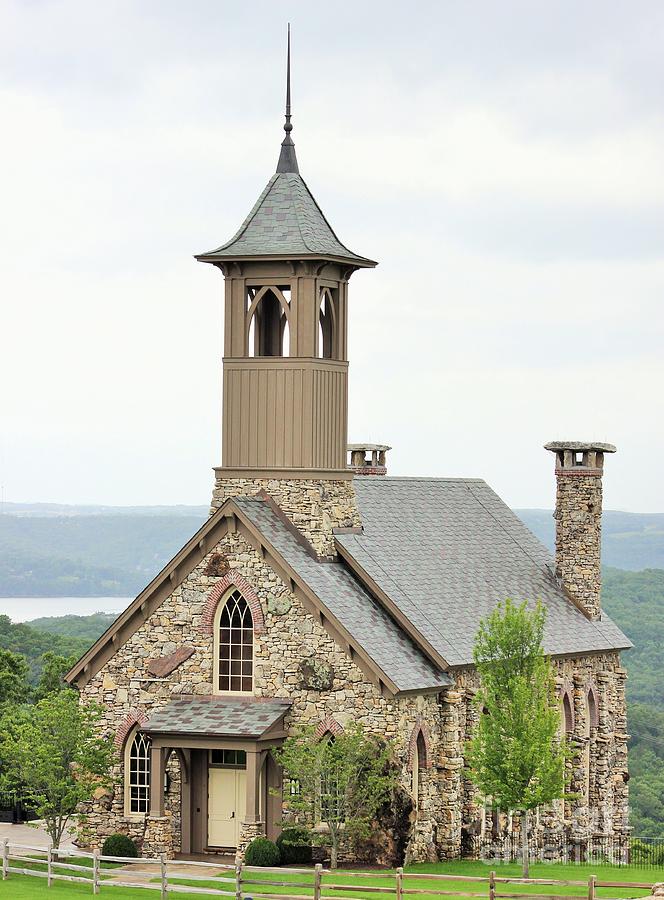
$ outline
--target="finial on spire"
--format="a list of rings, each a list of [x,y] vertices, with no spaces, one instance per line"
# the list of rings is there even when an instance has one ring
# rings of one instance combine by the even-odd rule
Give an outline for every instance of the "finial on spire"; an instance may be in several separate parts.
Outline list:
[[[291,60],[291,48],[290,27],[290,23],[288,23],[287,30],[287,73],[286,96],[286,108],[284,130],[287,134],[291,132],[293,127],[291,121],[291,74],[290,70]]]
[[[286,84],[286,107],[284,129],[286,135],[282,142],[276,173],[299,173],[294,144],[291,137],[291,132],[293,128],[291,121],[291,54],[290,23],[288,23],[287,34],[287,61]]]

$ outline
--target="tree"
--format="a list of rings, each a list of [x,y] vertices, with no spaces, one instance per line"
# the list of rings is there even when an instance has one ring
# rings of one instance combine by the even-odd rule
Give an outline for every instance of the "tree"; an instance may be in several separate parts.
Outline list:
[[[466,753],[468,775],[494,807],[520,813],[522,845],[523,875],[529,877],[529,812],[541,805],[566,796],[565,763],[569,753],[568,745],[560,732],[561,721],[559,704],[556,698],[554,675],[550,660],[544,656],[542,645],[546,611],[539,602],[533,611],[529,611],[526,602],[518,606],[508,599],[482,621],[476,638],[473,657],[480,679],[480,686],[476,700],[481,713],[476,731]]]
[[[5,649],[0,649],[0,707],[7,705],[14,705],[26,702],[30,695],[30,687],[28,682],[29,668],[24,656]]]
[[[44,820],[54,847],[58,847],[66,825],[80,803],[90,799],[97,788],[108,785],[112,750],[110,742],[98,735],[100,711],[97,707],[80,705],[76,691],[66,690],[47,696],[34,706],[9,710],[0,721],[0,788],[11,791],[20,790],[26,800]]]
[[[325,830],[317,829],[312,834],[316,842],[330,845],[330,866],[336,869],[340,839],[342,835],[354,843],[370,835],[372,822],[381,807],[389,798],[396,784],[396,771],[392,763],[391,747],[387,742],[365,732],[359,724],[351,724],[343,732],[318,738],[313,728],[305,726],[285,741],[281,748],[272,751],[277,762],[283,767],[287,783],[284,800],[284,809],[295,814],[298,820],[304,819],[312,826],[319,824],[325,826]]]
[[[78,659],[77,655],[64,656],[48,651],[41,656],[42,670],[34,697],[38,701],[51,694],[68,689],[64,680],[64,675],[71,669]]]

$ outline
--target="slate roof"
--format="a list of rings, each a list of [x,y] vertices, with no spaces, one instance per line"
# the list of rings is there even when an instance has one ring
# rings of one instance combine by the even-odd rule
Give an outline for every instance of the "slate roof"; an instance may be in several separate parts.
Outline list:
[[[217,260],[282,255],[298,257],[332,257],[350,261],[360,266],[369,267],[376,266],[375,262],[355,254],[340,242],[301,176],[295,172],[277,172],[270,180],[251,211],[233,238],[215,250],[198,255],[197,260],[211,262]]]
[[[203,736],[208,735],[236,737],[258,738],[279,721],[291,705],[291,701],[274,699],[268,700],[238,697],[218,696],[200,696],[180,695],[159,709],[153,712],[148,721],[142,725],[142,730],[152,734],[182,734]]]
[[[546,549],[482,479],[449,479],[366,477],[353,480],[363,523],[363,534],[337,534],[339,549],[351,556],[451,666],[472,663],[473,640],[480,621],[500,599],[543,601],[548,611],[545,635],[545,651],[553,656],[631,647],[631,643],[604,612],[600,621],[589,621],[566,596],[553,575],[553,560]]]
[[[381,606],[361,585],[342,562],[317,562],[307,551],[266,501],[255,497],[234,497],[233,501],[298,575],[400,691],[411,691],[441,688],[452,684],[450,677],[438,669],[401,629]]]

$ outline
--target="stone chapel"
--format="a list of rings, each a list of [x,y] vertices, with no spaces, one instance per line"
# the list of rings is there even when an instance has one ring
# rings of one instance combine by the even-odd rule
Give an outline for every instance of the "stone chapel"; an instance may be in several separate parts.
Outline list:
[[[104,706],[103,728],[117,749],[112,791],[101,790],[85,810],[91,845],[99,847],[108,834],[122,831],[136,840],[144,854],[242,853],[256,834],[275,838],[281,828],[283,777],[270,752],[300,723],[314,724],[322,740],[339,733],[351,719],[392,740],[408,808],[395,842],[402,859],[383,857],[389,863],[460,857],[488,835],[498,843],[515,824],[510,818],[492,816],[464,774],[463,751],[476,719],[472,648],[479,621],[502,599],[542,601],[548,609],[545,648],[554,660],[561,706],[561,726],[580,749],[571,777],[575,798],[538,813],[533,840],[539,845],[586,844],[595,836],[620,837],[628,833],[628,788],[625,677],[619,654],[631,644],[600,607],[600,544],[603,462],[615,446],[567,441],[546,444],[556,460],[555,559],[481,479],[389,477],[385,445],[347,445],[349,286],[352,274],[377,264],[349,250],[337,237],[300,174],[294,146],[288,90],[285,131],[276,170],[234,237],[196,258],[224,276],[224,314],[222,466],[216,468],[211,513],[203,526],[67,674],[83,700]]]

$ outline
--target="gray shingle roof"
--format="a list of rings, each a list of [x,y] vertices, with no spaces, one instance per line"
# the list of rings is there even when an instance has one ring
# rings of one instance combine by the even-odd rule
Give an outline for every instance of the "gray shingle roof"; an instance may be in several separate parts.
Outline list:
[[[287,712],[291,703],[285,700],[269,700],[220,696],[201,696],[181,695],[154,711],[147,722],[143,724],[142,730],[150,733],[204,735],[259,738]]]
[[[451,679],[430,662],[424,654],[391,618],[378,602],[371,597],[341,562],[316,562],[265,501],[258,498],[236,497],[234,501],[242,512],[246,515],[345,629],[400,691],[424,690],[451,685]]]
[[[542,601],[548,610],[544,649],[553,656],[628,647],[632,644],[604,612],[600,621],[589,621],[567,598],[553,576],[553,561],[546,549],[483,480],[475,479],[432,479],[364,477],[354,481],[364,529],[364,534],[339,534],[336,539],[343,550],[349,553],[451,666],[471,663],[474,638],[479,622],[500,599]]]
[[[333,257],[351,261],[360,266],[375,266],[374,262],[352,252],[339,241],[301,176],[292,172],[283,172],[273,175],[241,227],[232,239],[215,250],[198,255],[197,259],[204,261],[280,255]]]

